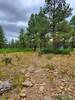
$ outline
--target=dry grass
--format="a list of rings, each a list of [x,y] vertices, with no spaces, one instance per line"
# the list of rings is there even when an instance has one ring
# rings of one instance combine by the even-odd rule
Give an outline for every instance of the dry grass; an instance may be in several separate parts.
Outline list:
[[[51,71],[55,71],[52,73],[49,73],[53,75],[50,77],[49,78],[50,81],[56,82],[59,80],[59,77],[63,77],[63,79],[67,78],[68,77],[67,81],[68,80],[71,81],[71,82],[75,80],[75,54],[67,55],[46,55],[38,56],[38,54],[36,53],[28,52],[24,52],[26,53],[18,52],[20,53],[16,53],[6,54],[7,57],[11,57],[12,59],[12,64],[5,65],[2,61],[3,57],[4,59],[4,54],[0,54],[0,80],[7,80],[7,79],[13,82],[13,83],[16,88],[15,92],[16,91],[18,91],[22,88],[21,84],[25,79],[25,75],[23,74],[23,70],[24,70],[28,67],[32,65],[40,67],[44,67],[42,68],[46,67],[50,69]],[[57,71],[57,75],[59,76],[53,76],[56,74],[54,72],[56,71]],[[11,91],[9,94],[11,95]],[[6,98],[4,97],[6,96],[2,97],[2,98]],[[55,81],[54,80],[55,77]]]

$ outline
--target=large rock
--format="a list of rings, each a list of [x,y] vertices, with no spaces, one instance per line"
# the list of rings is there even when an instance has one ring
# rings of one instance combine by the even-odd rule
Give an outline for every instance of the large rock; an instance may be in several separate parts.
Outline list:
[[[8,80],[6,81],[0,81],[0,94],[4,93],[6,91],[10,90],[12,86],[12,85]]]
[[[27,80],[23,82],[22,85],[26,87],[32,87],[33,85],[33,83],[31,81]]]

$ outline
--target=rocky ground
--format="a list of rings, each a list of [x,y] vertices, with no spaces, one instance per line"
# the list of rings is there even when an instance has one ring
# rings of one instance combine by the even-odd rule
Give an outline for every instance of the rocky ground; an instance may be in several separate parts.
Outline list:
[[[75,54],[67,55],[53,55],[53,54],[38,56],[38,54],[37,53],[33,53],[29,52],[31,53],[23,53],[7,54],[7,56],[12,58],[12,63],[7,65],[6,65],[2,62],[1,61],[4,56],[2,53],[0,56],[1,56],[0,61],[0,79],[1,83],[0,86],[2,90],[5,89],[1,94],[0,96],[0,100],[75,100]],[[8,82],[6,86],[4,83],[3,83],[2,82]],[[8,80],[10,81],[7,81]],[[3,84],[5,85],[2,85]]]

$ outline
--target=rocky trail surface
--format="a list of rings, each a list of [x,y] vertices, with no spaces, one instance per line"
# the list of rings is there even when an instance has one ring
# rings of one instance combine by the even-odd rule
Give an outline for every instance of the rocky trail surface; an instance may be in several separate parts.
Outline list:
[[[32,66],[28,68],[25,75],[27,77],[25,81],[24,83],[23,81],[23,88],[20,94],[20,99],[23,100],[55,100],[51,97],[50,92],[51,94],[50,90],[51,92],[51,87],[48,79],[48,75],[46,71],[47,70],[42,69],[44,68],[34,67]]]

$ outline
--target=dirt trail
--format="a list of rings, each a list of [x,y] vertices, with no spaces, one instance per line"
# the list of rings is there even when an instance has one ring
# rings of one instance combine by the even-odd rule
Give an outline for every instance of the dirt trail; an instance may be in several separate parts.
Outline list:
[[[27,87],[26,89],[24,86],[23,91],[25,88],[26,91],[26,100],[54,100],[49,98],[52,98],[50,94],[51,88],[48,78],[48,74],[47,71],[42,68],[40,68],[36,66],[34,66],[36,67],[32,66],[28,68],[26,72],[26,76],[27,74],[28,76],[27,80],[31,81],[33,84],[33,86],[31,87]],[[45,99],[48,98],[50,99]]]

